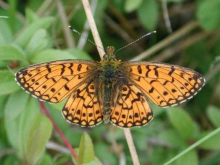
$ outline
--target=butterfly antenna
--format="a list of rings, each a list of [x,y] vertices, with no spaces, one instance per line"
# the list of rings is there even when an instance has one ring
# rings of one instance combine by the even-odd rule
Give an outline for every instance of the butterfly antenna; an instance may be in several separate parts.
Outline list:
[[[130,43],[119,49],[115,52],[115,54],[121,50],[137,42],[145,37],[150,35],[156,33],[156,31],[151,31],[153,32],[150,32],[142,36],[136,40]]]
[[[86,40],[91,43],[105,52],[105,50],[103,50],[103,48],[97,45],[92,41],[83,35],[75,29],[70,26],[68,26],[70,30],[78,34],[78,35],[82,37]]]

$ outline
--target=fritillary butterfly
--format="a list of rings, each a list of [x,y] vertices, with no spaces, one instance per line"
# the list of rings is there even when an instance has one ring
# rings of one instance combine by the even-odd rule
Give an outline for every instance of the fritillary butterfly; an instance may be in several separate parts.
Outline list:
[[[22,88],[34,96],[41,100],[52,103],[57,103],[62,101],[68,97],[67,101],[62,111],[63,116],[70,122],[82,126],[91,127],[97,125],[103,121],[112,123],[120,127],[127,128],[138,126],[142,126],[146,124],[153,118],[153,114],[148,102],[148,98],[155,104],[161,107],[173,106],[183,102],[191,98],[202,88],[205,83],[203,76],[193,70],[179,66],[161,63],[143,62],[123,62],[115,58],[114,52],[114,48],[110,46],[107,49],[103,59],[99,62],[83,60],[63,60],[47,62],[29,66],[20,70],[16,74],[16,80]]]

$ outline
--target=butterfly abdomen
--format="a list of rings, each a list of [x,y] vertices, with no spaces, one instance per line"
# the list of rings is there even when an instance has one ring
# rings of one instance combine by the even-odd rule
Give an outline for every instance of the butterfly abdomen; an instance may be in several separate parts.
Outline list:
[[[119,78],[119,73],[121,72],[117,69],[118,67],[118,65],[116,61],[110,61],[103,64],[102,64],[101,68],[102,71],[100,75],[101,81],[103,84],[100,90],[104,91],[100,93],[104,94],[103,95],[101,99],[102,99],[103,111],[103,118],[106,124],[109,121],[111,113],[111,107],[113,106],[113,102],[114,98],[113,97],[115,96],[114,93],[116,89],[116,86],[118,86],[117,82]]]

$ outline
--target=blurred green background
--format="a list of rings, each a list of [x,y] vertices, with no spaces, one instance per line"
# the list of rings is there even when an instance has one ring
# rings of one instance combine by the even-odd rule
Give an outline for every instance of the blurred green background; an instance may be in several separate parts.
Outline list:
[[[157,33],[147,37],[121,51],[117,55],[117,59],[125,60],[140,60],[162,62],[178,65],[193,69],[205,76],[207,82],[203,89],[191,100],[175,107],[163,109],[151,104],[154,114],[154,120],[144,127],[131,129],[139,159],[141,165],[158,165],[163,164],[203,137],[208,135],[220,126],[220,13],[220,0],[90,0],[98,30],[105,47],[111,45],[118,49],[155,29]],[[86,41],[86,37],[93,40],[82,4],[80,0],[43,0],[11,0],[7,1],[0,1],[0,125],[0,165],[34,164],[41,165],[66,165],[73,164],[74,161],[65,145],[47,117],[41,111],[38,101],[20,88],[14,80],[14,73],[21,68],[36,63],[61,59],[79,59],[100,60],[96,46]],[[83,158],[83,164],[128,165],[133,164],[124,135],[123,130],[110,124],[101,124],[93,128],[82,128],[78,126],[71,125],[65,121],[60,112],[65,101],[59,104],[45,104],[51,115],[73,148],[81,148],[89,158]],[[213,136],[172,163],[174,165],[198,165],[220,165],[220,132]],[[83,33],[84,37],[70,31],[68,25]]]

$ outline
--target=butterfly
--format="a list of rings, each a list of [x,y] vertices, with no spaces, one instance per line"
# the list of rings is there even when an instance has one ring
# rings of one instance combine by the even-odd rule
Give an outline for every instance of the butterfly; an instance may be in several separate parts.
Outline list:
[[[109,121],[115,125],[123,128],[138,127],[145,125],[153,118],[153,114],[148,102],[150,100],[158,106],[163,107],[173,106],[182,103],[191,98],[204,86],[205,80],[202,75],[193,70],[179,66],[162,63],[144,62],[123,62],[116,59],[114,52],[115,48],[109,45],[106,50],[103,60],[99,61],[77,60],[70,59],[54,61],[32,65],[22,69],[16,73],[16,80],[21,87],[29,93],[41,100],[52,103],[58,103],[68,98],[62,110],[63,115],[68,122],[87,127],[92,127],[104,121],[108,123]]]

